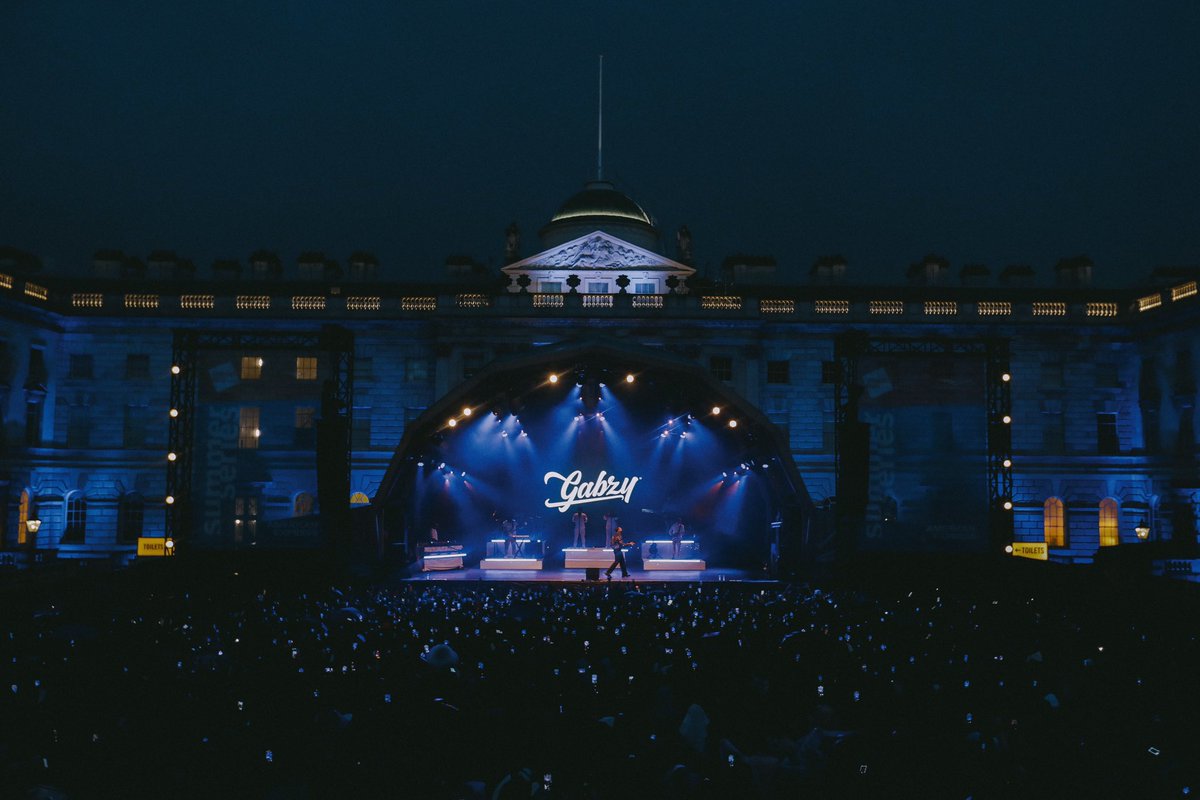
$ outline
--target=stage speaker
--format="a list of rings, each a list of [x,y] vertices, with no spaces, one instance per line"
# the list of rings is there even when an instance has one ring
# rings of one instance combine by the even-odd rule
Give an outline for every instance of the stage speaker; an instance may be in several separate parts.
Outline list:
[[[600,569],[597,567],[586,568],[586,580],[591,581],[600,581]]]

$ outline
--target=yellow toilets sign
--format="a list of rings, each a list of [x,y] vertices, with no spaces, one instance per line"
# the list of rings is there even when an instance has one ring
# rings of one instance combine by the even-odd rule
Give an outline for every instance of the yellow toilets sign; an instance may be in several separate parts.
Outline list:
[[[1044,542],[1014,542],[1012,545],[1012,556],[1038,560],[1048,560],[1048,545]]]
[[[166,556],[170,554],[166,546],[166,539],[162,538],[155,538],[139,537],[137,545],[137,557],[159,557]]]

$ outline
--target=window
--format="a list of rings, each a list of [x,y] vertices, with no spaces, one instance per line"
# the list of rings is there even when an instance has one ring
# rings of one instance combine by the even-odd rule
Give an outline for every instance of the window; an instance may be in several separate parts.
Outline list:
[[[296,358],[296,380],[316,380],[318,361],[316,357],[302,356]]]
[[[64,533],[62,537],[62,543],[84,543],[86,536],[87,501],[81,492],[76,491],[68,495],[66,502],[66,523]]]
[[[364,381],[369,381],[374,378],[373,361],[373,357],[357,357],[354,362],[354,376],[355,380]]]
[[[239,409],[239,430],[238,447],[245,449],[257,449],[261,432],[259,427],[260,421],[260,409],[256,407],[244,407]]]
[[[150,359],[148,355],[144,354],[128,354],[126,360],[125,378],[130,379],[145,379],[150,377]]]
[[[143,406],[127,405],[124,410],[123,443],[124,448],[140,448],[145,446],[147,437],[147,425],[150,418],[147,407]]]
[[[1114,363],[1101,363],[1095,365],[1095,386],[1098,388],[1121,388],[1118,366]]]
[[[539,285],[539,292],[544,293],[552,293],[550,294],[562,293],[562,281],[548,281],[542,280]]]
[[[260,378],[264,361],[261,356],[241,356],[241,369],[240,374],[242,380],[256,380]]]
[[[41,397],[27,400],[26,407],[26,444],[31,447],[40,445],[42,441],[42,421],[43,405]]]
[[[91,354],[85,355],[71,355],[69,365],[69,377],[75,379],[89,379],[93,377],[93,358]]]
[[[298,446],[315,446],[315,418],[316,408],[309,406],[295,407],[294,445]]]
[[[1117,455],[1120,451],[1120,447],[1117,429],[1117,413],[1101,412],[1096,414],[1097,438],[1097,452],[1102,455]]]
[[[1064,416],[1060,413],[1045,413],[1043,417],[1042,443],[1044,452],[1048,454],[1062,454],[1065,450],[1065,431]]]
[[[313,513],[314,500],[312,495],[306,492],[300,492],[295,497],[293,501],[293,516],[307,516]]]
[[[406,378],[409,383],[421,383],[428,382],[430,375],[428,359],[423,358],[407,358],[405,362]]]
[[[1119,507],[1117,501],[1112,498],[1105,498],[1099,504],[1099,542],[1101,547],[1119,545]]]
[[[235,514],[234,525],[234,536],[235,544],[241,544],[245,542],[255,544],[256,540],[259,500],[258,496],[243,496],[235,498],[234,507]]]
[[[710,370],[714,378],[721,381],[731,381],[733,377],[732,357],[727,356],[710,356]]]
[[[350,505],[366,505],[370,503],[370,499],[364,492],[353,492],[350,498]]]
[[[28,490],[22,490],[19,500],[19,510],[17,536],[17,545],[33,544],[29,538],[29,534],[26,523],[31,517],[31,499]]]
[[[40,346],[35,346],[30,348],[27,380],[27,384],[46,384],[48,381],[47,370],[45,364],[44,351]]]
[[[634,294],[653,294],[657,293],[657,285],[653,282],[637,282],[634,286]]]
[[[353,412],[351,438],[352,449],[359,450],[369,449],[371,445],[371,407],[354,407]]]
[[[118,508],[118,532],[119,540],[124,543],[134,543],[143,534],[144,516],[144,502],[142,496],[136,493],[129,493],[121,496]]]
[[[589,281],[587,285],[587,292],[593,294],[606,294],[610,293],[609,284],[607,281]]]
[[[91,427],[89,418],[88,407],[76,405],[68,408],[67,446],[71,448],[86,448],[89,444]]]
[[[767,383],[772,384],[786,384],[790,383],[790,362],[787,360],[769,360],[767,363]]]
[[[1040,372],[1040,387],[1043,389],[1062,389],[1064,385],[1064,375],[1063,364],[1059,362],[1041,363]]]
[[[1044,536],[1046,543],[1051,547],[1065,547],[1065,537],[1063,504],[1060,499],[1052,497],[1045,500],[1043,518]]]

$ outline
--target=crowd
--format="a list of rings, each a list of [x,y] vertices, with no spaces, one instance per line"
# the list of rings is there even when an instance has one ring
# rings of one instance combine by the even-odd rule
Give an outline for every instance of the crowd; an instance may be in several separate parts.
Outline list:
[[[1192,731],[1200,709],[1193,602],[1186,596],[1169,610],[1100,590],[1054,591],[1001,578],[948,586],[931,580],[868,586],[864,580],[828,586],[763,584],[622,585],[357,582],[296,584],[231,572],[146,584],[136,575],[112,576],[113,589],[58,593],[26,607],[11,601],[0,621],[0,785],[17,796],[373,797],[471,798],[1036,797],[1088,792],[1110,797],[1182,797],[1199,788],[1200,747]]]

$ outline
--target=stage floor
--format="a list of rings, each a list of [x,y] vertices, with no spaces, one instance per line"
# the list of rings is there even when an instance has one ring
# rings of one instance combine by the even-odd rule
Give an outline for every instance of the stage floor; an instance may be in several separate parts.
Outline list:
[[[586,581],[584,570],[578,569],[513,570],[465,568],[463,569],[418,573],[400,579],[409,582],[466,581],[576,583],[586,583],[592,585],[607,584],[602,571],[599,581]],[[776,581],[748,571],[722,568],[709,568],[702,571],[647,571],[641,570],[631,571],[628,578],[622,579],[617,572],[613,577],[611,584],[628,583],[648,584],[655,583],[716,583],[720,582],[775,583]]]

